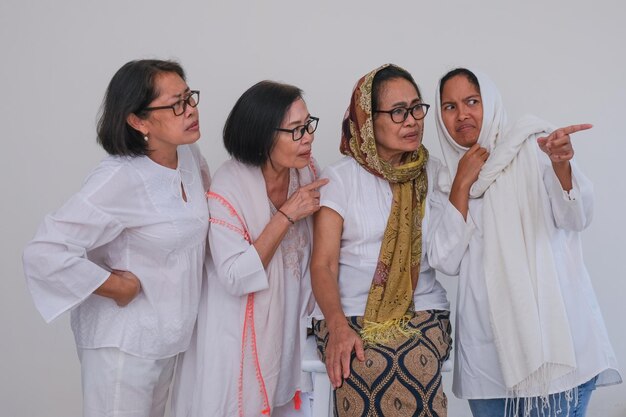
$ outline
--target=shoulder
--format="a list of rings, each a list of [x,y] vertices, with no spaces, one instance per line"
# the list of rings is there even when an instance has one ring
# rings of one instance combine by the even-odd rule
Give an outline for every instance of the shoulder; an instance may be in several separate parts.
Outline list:
[[[343,177],[348,176],[357,172],[362,169],[358,163],[353,158],[349,156],[345,156],[339,160],[327,166],[322,172],[322,177],[335,176]]]
[[[242,163],[232,158],[225,161],[215,172],[212,178],[211,191],[218,189],[222,191],[230,190],[231,191],[236,191],[234,187],[238,188],[250,183],[256,183],[263,178],[260,168]]]
[[[133,157],[119,156],[107,156],[101,160],[99,164],[91,171],[85,179],[81,189],[81,193],[87,196],[95,194],[108,185],[122,185],[128,182],[132,182],[133,172],[134,170],[131,166]]]
[[[427,173],[429,177],[439,174],[437,173],[443,168],[445,168],[441,160],[434,156],[430,155],[429,154],[429,158],[427,162],[426,167]]]

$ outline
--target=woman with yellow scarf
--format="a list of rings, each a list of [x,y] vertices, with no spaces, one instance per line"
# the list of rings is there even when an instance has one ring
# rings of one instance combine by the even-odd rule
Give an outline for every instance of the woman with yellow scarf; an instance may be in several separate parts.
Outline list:
[[[446,416],[447,401],[441,385],[441,365],[448,357],[450,349],[449,305],[444,288],[438,283],[426,257],[427,220],[433,204],[444,204],[432,200],[429,193],[440,166],[421,143],[424,121],[429,105],[424,103],[416,83],[408,72],[394,65],[387,64],[370,72],[359,80],[355,88],[344,120],[340,150],[346,157],[324,169],[322,176],[331,180],[321,191],[320,209],[315,218],[313,255],[311,265],[312,285],[317,304],[314,314],[314,328],[319,350],[334,389],[334,402],[337,416]]]

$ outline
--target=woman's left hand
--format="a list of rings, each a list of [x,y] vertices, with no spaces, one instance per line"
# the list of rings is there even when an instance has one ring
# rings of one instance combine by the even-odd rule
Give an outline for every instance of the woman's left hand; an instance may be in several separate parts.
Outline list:
[[[548,156],[553,163],[559,163],[566,162],[572,159],[574,155],[574,151],[571,141],[570,135],[574,133],[592,128],[592,124],[578,124],[557,129],[548,136],[538,138],[537,142],[541,150],[548,155]]]

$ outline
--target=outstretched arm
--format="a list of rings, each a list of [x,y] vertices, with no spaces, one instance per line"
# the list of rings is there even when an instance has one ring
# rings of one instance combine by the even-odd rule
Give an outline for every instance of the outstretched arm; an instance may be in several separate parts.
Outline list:
[[[547,154],[551,161],[555,173],[561,185],[563,190],[568,191],[572,190],[572,174],[570,162],[574,155],[574,151],[571,141],[570,135],[574,133],[592,128],[592,124],[578,124],[560,128],[554,131],[546,137],[541,137],[537,139],[537,143],[542,151]]]

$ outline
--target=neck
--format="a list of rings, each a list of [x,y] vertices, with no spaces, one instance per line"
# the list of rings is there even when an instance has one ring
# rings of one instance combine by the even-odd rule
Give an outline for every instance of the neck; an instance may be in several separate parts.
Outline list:
[[[279,167],[273,164],[268,160],[262,168],[261,168],[266,184],[272,184],[279,183],[289,177],[289,169],[286,167]]]
[[[172,149],[164,150],[165,149],[155,150],[151,151],[147,156],[156,163],[165,167],[172,169],[176,169],[178,164],[177,147],[173,147]]]
[[[265,181],[267,194],[274,207],[279,208],[283,205],[287,198],[287,192],[289,185],[289,168],[272,166],[272,164],[268,161],[261,169]]]
[[[388,163],[392,166],[395,167],[399,166],[402,162],[402,158],[405,152],[401,152],[396,154],[388,155],[381,155],[379,152],[379,157],[383,160]]]

